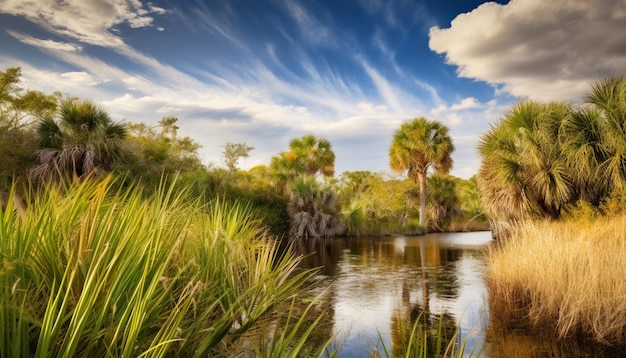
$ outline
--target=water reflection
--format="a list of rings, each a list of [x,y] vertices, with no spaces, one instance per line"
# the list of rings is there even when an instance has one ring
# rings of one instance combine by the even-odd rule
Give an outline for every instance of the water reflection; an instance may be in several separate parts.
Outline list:
[[[400,327],[411,327],[417,318],[422,318],[427,324],[419,329],[436,330],[441,319],[446,330],[454,329],[458,323],[461,327],[461,339],[466,339],[469,347],[484,340],[484,326],[486,313],[482,309],[485,295],[482,274],[484,265],[482,257],[484,247],[490,243],[491,237],[488,232],[455,234],[434,234],[418,237],[371,237],[328,239],[313,239],[306,242],[299,242],[300,253],[312,253],[305,260],[306,267],[322,267],[318,279],[324,285],[332,284],[325,296],[324,304],[328,309],[326,327],[332,326],[339,357],[362,357],[371,355],[374,349],[382,350],[379,340],[381,336],[386,347],[394,349],[401,346],[406,339],[400,332]]]

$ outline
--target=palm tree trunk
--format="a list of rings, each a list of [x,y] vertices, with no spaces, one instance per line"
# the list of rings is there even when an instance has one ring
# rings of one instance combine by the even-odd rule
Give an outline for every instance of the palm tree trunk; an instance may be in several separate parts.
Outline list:
[[[426,174],[419,174],[418,177],[419,183],[420,189],[419,187],[420,193],[420,209],[419,218],[420,226],[426,228]]]

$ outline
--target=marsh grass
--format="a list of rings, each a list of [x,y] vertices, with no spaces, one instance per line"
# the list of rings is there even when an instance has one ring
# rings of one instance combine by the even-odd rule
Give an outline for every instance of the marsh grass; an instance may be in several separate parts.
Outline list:
[[[254,353],[287,350],[297,352],[309,331],[293,333],[290,326],[272,325],[271,334],[278,339],[266,343],[273,349],[267,350],[244,344],[242,338],[263,324],[267,327],[279,308],[297,299],[313,272],[297,269],[300,258],[278,249],[278,245],[250,216],[247,207],[217,201],[204,205],[171,186],[162,186],[146,200],[138,184],[113,191],[109,178],[99,182],[86,181],[64,188],[49,188],[28,199],[29,204],[24,215],[20,215],[9,199],[0,219],[0,356],[46,357],[51,356],[142,357],[225,355],[234,351]],[[306,310],[291,323],[305,319]]]
[[[487,255],[488,274],[487,279],[489,294],[491,325],[502,331],[518,328],[540,328],[558,338],[589,337],[597,342],[624,346],[626,342],[626,244],[626,216],[597,219],[591,223],[587,220],[543,223],[526,223],[515,229],[511,238],[490,250]]]

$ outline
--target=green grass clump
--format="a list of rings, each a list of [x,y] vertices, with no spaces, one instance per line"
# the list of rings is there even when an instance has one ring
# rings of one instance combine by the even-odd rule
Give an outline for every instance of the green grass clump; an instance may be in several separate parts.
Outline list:
[[[0,217],[0,356],[67,356],[128,357],[201,356],[266,351],[254,345],[261,342],[272,345],[273,352],[301,346],[302,336],[291,335],[293,327],[268,324],[277,321],[283,306],[291,303],[304,288],[312,272],[296,270],[300,259],[289,252],[281,254],[277,243],[251,219],[247,208],[214,201],[206,207],[170,187],[162,187],[146,199],[137,185],[113,191],[109,178],[99,182],[85,181],[63,189],[48,188],[29,198],[25,213],[18,213],[9,200]],[[266,336],[279,337],[280,341],[267,343]]]

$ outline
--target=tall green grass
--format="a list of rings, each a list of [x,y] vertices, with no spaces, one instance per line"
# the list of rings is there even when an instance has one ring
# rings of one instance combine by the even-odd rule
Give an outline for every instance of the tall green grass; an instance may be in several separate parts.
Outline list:
[[[282,351],[297,352],[307,338],[293,325],[272,325],[267,322],[277,322],[283,307],[297,299],[313,272],[298,270],[299,258],[290,253],[279,254],[278,245],[250,217],[248,208],[215,201],[206,206],[170,186],[160,188],[146,200],[140,186],[132,185],[124,189],[112,190],[110,178],[97,183],[86,181],[67,188],[49,188],[29,198],[25,215],[19,215],[9,199],[0,219],[0,356],[68,356],[126,357],[203,356]],[[272,349],[259,348],[258,344],[269,345]],[[278,339],[268,343],[267,335]]]

